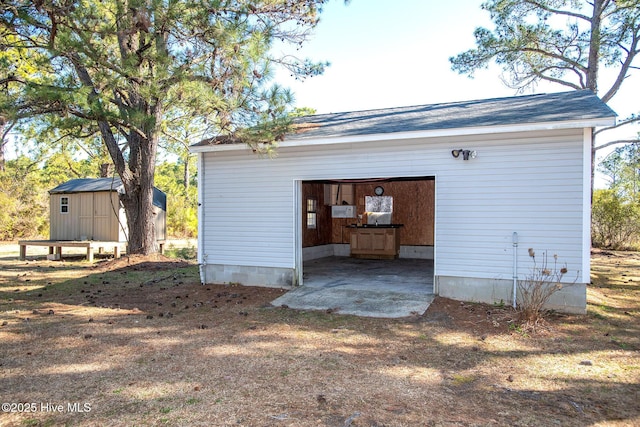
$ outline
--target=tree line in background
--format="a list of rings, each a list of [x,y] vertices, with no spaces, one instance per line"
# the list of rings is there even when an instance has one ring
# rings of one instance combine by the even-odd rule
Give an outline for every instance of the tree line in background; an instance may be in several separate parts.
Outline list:
[[[617,148],[600,163],[599,169],[608,179],[608,189],[594,190],[592,208],[592,246],[616,249],[640,249],[640,147],[634,143]]]

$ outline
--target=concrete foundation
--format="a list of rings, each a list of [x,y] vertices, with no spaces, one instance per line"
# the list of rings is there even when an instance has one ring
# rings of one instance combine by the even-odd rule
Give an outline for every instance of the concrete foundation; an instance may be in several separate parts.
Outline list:
[[[513,280],[491,279],[445,276],[436,276],[433,282],[433,262],[428,260],[410,259],[388,260],[361,260],[341,256],[327,257],[319,256],[324,253],[342,249],[340,245],[328,245],[303,251],[304,257],[315,256],[315,258],[305,260],[304,269],[304,288],[344,290],[350,292],[356,290],[397,293],[433,294],[461,301],[511,305],[513,296]],[[282,268],[209,264],[203,267],[205,283],[236,283],[249,286],[260,286],[290,289],[297,284],[294,269]],[[564,287],[552,295],[546,307],[563,313],[586,314],[586,284],[571,284]],[[306,291],[305,300],[311,298],[311,293]],[[290,300],[287,305],[296,306]],[[342,306],[346,310],[346,300]]]
[[[513,280],[475,278],[444,276],[435,276],[436,293],[440,296],[462,301],[490,303],[488,304],[501,303],[511,306],[513,297]],[[586,284],[578,283],[566,286],[552,295],[545,308],[565,313],[580,314],[586,314]],[[519,294],[516,301],[520,301]]]
[[[334,256],[335,249],[333,244],[324,245],[308,247],[302,249],[302,255],[304,261],[319,259]]]
[[[328,244],[324,245],[303,248],[302,252],[304,261],[308,261],[318,259],[334,256],[341,257],[350,257],[350,244]],[[434,260],[434,246],[410,246],[404,245],[400,247],[399,258],[418,259],[423,259]]]
[[[234,283],[249,286],[258,286],[280,288],[291,288],[294,284],[294,269],[269,267],[207,264],[203,268],[204,272],[203,283],[210,283],[225,284]]]
[[[421,259],[434,260],[434,246],[414,246],[402,245],[400,248],[399,258],[417,259]]]

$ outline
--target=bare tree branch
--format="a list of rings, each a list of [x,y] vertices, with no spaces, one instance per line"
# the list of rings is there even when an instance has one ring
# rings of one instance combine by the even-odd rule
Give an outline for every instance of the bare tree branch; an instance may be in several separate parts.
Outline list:
[[[570,11],[552,8],[545,5],[536,1],[531,0],[527,0],[524,2],[534,6],[538,8],[546,11],[552,14],[563,15],[580,19],[589,22],[591,18],[585,15]]]
[[[624,126],[635,123],[640,122],[640,116],[631,116],[631,117],[624,120],[620,121],[614,125],[602,128],[595,131],[594,130],[594,135],[600,134],[600,133],[608,131],[619,128],[623,126]]]
[[[622,63],[616,79],[608,91],[601,97],[604,102],[609,102],[616,94],[627,76],[629,69],[634,68],[632,64],[638,54],[640,54],[638,47],[640,28],[633,34],[632,41],[629,48],[623,49],[628,52],[626,58]]]
[[[621,140],[619,140],[611,141],[598,146],[594,148],[594,152],[595,151],[608,147],[615,145],[622,144],[636,144],[640,143],[640,138],[637,139]]]

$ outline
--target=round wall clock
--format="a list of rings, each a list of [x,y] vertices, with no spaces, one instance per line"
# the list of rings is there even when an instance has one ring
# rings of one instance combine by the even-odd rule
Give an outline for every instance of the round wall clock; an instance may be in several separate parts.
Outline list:
[[[382,196],[384,192],[384,188],[381,186],[377,186],[374,190],[375,194],[378,196]]]

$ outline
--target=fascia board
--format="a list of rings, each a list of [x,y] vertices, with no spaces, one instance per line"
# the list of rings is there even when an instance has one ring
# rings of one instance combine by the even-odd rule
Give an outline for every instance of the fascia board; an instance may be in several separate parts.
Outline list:
[[[389,140],[387,141],[411,139],[446,137],[510,133],[515,132],[588,128],[615,125],[615,115],[611,117],[585,120],[578,120],[532,123],[516,125],[506,125],[432,130],[358,135],[340,136],[331,136],[309,139],[288,139],[277,144],[277,148],[341,144]],[[244,144],[229,144],[227,145],[195,146],[188,147],[191,153],[251,150]]]

